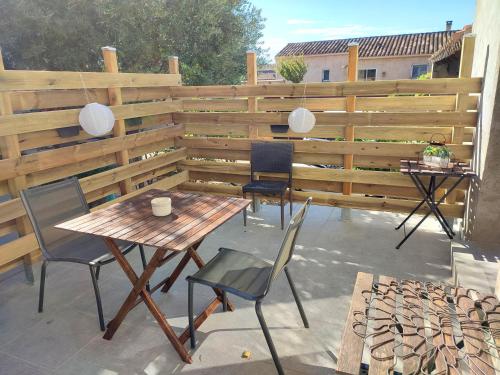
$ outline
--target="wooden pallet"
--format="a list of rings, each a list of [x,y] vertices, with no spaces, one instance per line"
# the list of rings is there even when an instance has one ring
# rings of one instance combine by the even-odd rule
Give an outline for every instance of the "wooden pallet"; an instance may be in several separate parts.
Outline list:
[[[407,374],[477,374],[492,375],[500,373],[500,303],[494,296],[483,295],[471,289],[448,287],[431,283],[407,280],[398,281],[393,278],[385,276],[374,277],[370,274],[360,272],[357,277],[349,312],[343,335],[339,357],[337,373],[356,375],[367,370],[369,374],[388,374],[392,373]]]

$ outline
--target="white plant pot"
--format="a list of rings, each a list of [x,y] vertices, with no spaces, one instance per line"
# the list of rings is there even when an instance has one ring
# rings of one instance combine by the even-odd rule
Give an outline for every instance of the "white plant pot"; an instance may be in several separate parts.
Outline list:
[[[424,155],[423,158],[425,164],[429,164],[432,163],[432,156],[430,155]]]
[[[151,200],[152,212],[154,216],[167,216],[171,214],[171,199],[167,197],[159,197]]]
[[[440,158],[440,159],[439,163],[441,168],[447,168],[449,164],[450,160],[450,158],[448,157],[446,158]]]

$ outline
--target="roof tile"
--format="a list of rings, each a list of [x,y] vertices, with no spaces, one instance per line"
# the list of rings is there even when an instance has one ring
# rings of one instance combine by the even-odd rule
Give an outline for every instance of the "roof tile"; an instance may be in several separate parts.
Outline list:
[[[399,56],[406,55],[431,55],[437,51],[445,44],[449,42],[452,36],[456,31],[447,31],[407,34],[368,37],[306,42],[294,43],[288,43],[276,56],[309,55],[333,54],[342,53],[347,53],[349,43],[356,42],[360,44],[359,57]]]

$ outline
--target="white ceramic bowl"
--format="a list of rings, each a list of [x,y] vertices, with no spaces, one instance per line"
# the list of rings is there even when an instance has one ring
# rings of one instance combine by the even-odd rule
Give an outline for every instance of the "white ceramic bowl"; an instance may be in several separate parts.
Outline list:
[[[167,197],[159,197],[151,200],[152,211],[154,216],[167,216],[171,214],[171,199]]]

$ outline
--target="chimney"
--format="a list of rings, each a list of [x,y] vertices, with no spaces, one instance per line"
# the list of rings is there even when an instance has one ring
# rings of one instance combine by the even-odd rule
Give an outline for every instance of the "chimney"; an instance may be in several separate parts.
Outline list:
[[[453,22],[452,20],[448,20],[447,22],[446,20],[446,31],[451,31]]]

